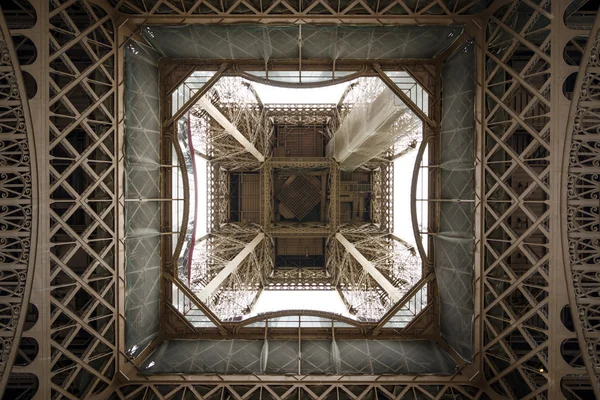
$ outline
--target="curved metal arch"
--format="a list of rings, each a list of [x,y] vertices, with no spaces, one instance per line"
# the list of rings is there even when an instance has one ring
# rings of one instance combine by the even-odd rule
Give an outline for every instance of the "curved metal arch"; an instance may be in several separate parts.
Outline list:
[[[283,88],[318,88],[330,86],[350,81],[362,76],[368,75],[369,69],[364,65],[356,72],[338,79],[332,79],[327,81],[319,82],[302,83],[286,82],[261,78],[241,70],[238,66],[234,65],[232,69],[235,74],[248,80],[256,83]]]
[[[175,150],[177,157],[182,178],[184,197],[184,204],[181,226],[176,246],[171,257],[171,260],[177,260],[183,246],[184,239],[187,232],[187,228],[189,220],[190,196],[190,190],[189,177],[187,171],[187,167],[184,162],[183,153],[180,147],[177,137],[177,125],[173,124],[171,129],[172,129],[171,135],[169,136],[172,145]],[[172,267],[176,277],[177,266],[175,263]]]
[[[435,137],[432,135],[426,135],[423,139],[418,149],[417,157],[416,157],[411,181],[410,196],[410,210],[412,227],[418,251],[424,265],[431,266],[431,263],[424,248],[420,232],[419,231],[419,223],[416,208],[416,195],[421,163],[423,158],[424,153],[429,143],[427,143]]]
[[[366,328],[360,322],[329,312],[310,310],[286,310],[282,311],[277,311],[265,313],[245,320],[236,325],[233,332],[236,333],[242,328],[254,323],[265,321],[268,323],[268,320],[281,317],[294,316],[311,316],[330,319],[336,321],[346,323],[356,328],[361,330],[361,333],[366,333]]]
[[[561,174],[561,191],[560,218],[564,225],[561,236],[565,278],[567,282],[567,288],[573,323],[586,370],[593,384],[591,385],[596,398],[600,398],[599,377],[592,363],[592,353],[596,353],[596,339],[586,337],[581,320],[583,316],[580,309],[591,304],[580,304],[575,286],[575,272],[573,268],[573,256],[578,250],[571,245],[569,213],[569,184],[571,177],[571,152],[574,151],[572,144],[574,132],[577,128],[577,118],[580,108],[584,82],[589,68],[593,67],[597,68],[597,58],[599,54],[600,35],[600,13],[598,13],[588,39],[577,76],[569,113],[565,138],[565,143],[562,163],[568,172]],[[600,166],[595,172],[600,174]]]
[[[1,100],[0,104],[12,109],[18,121],[17,129],[24,130],[26,141],[28,155],[22,158],[18,167],[14,166],[14,173],[21,176],[20,182],[24,185],[21,196],[17,198],[16,204],[23,208],[31,207],[30,217],[31,225],[24,224],[20,228],[26,232],[13,232],[15,236],[9,236],[3,239],[18,239],[22,252],[19,261],[26,263],[26,269],[19,271],[13,269],[11,263],[1,263],[0,270],[10,270],[19,275],[25,275],[23,287],[8,291],[13,295],[7,296],[1,303],[6,309],[10,308],[11,314],[9,323],[0,328],[0,338],[2,345],[0,356],[0,395],[4,392],[19,348],[18,341],[22,334],[27,314],[27,310],[33,282],[37,248],[37,241],[39,221],[38,172],[35,137],[23,78],[14,46],[2,9],[0,7],[0,66],[7,69],[4,73],[6,78],[16,85],[6,99]],[[13,132],[15,139],[21,134]],[[12,69],[12,80],[10,76]],[[29,231],[27,236],[27,227]]]

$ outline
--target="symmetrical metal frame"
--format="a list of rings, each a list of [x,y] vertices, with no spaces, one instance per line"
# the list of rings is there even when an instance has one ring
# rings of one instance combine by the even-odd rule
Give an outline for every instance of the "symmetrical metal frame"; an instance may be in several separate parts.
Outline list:
[[[339,189],[339,166],[335,161],[322,158],[283,158],[271,157],[260,164],[261,210],[262,231],[273,237],[291,237],[308,236],[333,238],[333,234],[339,229],[339,205],[336,200]],[[209,213],[214,234],[211,238],[211,243],[215,240],[227,240],[226,234],[220,235],[220,226],[227,221],[226,215],[229,186],[226,170],[246,170],[253,171],[258,168],[254,143],[261,143],[261,151],[268,155],[268,146],[264,146],[271,141],[268,130],[247,140],[242,133],[231,127],[227,119],[244,116],[253,120],[253,125],[260,125],[263,118],[276,116],[285,111],[286,118],[305,120],[306,116],[328,111],[319,105],[290,107],[285,105],[264,108],[258,96],[254,93],[258,103],[257,110],[243,109],[238,116],[228,103],[221,105],[221,99],[215,99],[217,107],[211,106],[204,118],[210,115],[213,121],[207,119],[206,155],[202,154],[210,162],[209,189]],[[273,173],[274,169],[283,170],[290,169],[327,169],[329,199],[327,206],[325,223],[276,224],[272,221]],[[167,60],[162,62],[161,85],[163,92],[163,128],[166,135],[175,127],[171,114],[170,95],[197,68],[216,72],[208,81],[186,100],[179,110],[174,111],[174,115],[181,117],[186,110],[197,113],[209,105],[197,106],[195,102],[207,102],[200,97],[212,93],[211,84],[219,85],[219,78],[238,75],[260,81],[253,75],[240,71],[241,67],[260,71],[264,66],[253,62],[232,60],[225,63],[218,63],[205,60],[197,62],[187,61],[177,63]],[[399,310],[422,296],[422,292],[405,297],[399,290],[391,301],[384,294],[378,294],[378,287],[389,279],[381,278],[377,284],[372,280],[373,274],[364,275],[364,268],[356,262],[355,257],[343,257],[346,263],[354,266],[356,274],[347,270],[342,284],[340,271],[347,269],[341,259],[336,258],[335,246],[328,246],[330,255],[326,276],[314,277],[311,281],[315,284],[323,283],[328,286],[337,281],[353,294],[363,289],[374,297],[370,299],[361,297],[352,299],[364,304],[369,302],[380,305],[359,309],[368,314],[375,332],[379,333],[384,324],[375,323],[398,299],[403,299],[394,309]],[[365,167],[372,171],[373,185],[372,212],[375,217],[372,226],[359,228],[365,234],[378,236],[381,232],[387,235],[393,225],[393,192],[392,188],[393,176],[392,154],[370,161]],[[388,78],[385,71],[394,70],[410,71],[416,81],[423,85],[431,98],[429,112],[440,117],[435,112],[439,107],[439,98],[433,97],[438,80],[432,77],[436,70],[420,64],[405,65],[389,62],[384,66],[370,62],[341,62],[334,66],[339,70],[359,71],[351,76],[358,77],[365,75],[388,80],[387,85],[404,98],[419,115],[425,115],[410,98]],[[257,262],[254,276],[246,275],[249,290],[257,295],[247,304],[254,304],[262,289],[254,289],[264,286],[269,270],[268,266],[273,264],[272,255],[261,246],[261,251],[252,253],[251,259]],[[189,292],[186,296],[188,304],[194,304],[185,314],[201,309],[210,315],[211,311]],[[270,64],[270,69],[285,71],[292,70],[299,66],[283,62]],[[170,302],[173,296],[169,288],[174,276],[168,276],[163,288],[165,302]],[[333,68],[328,62],[313,62],[308,65],[308,71]],[[268,278],[268,284],[276,284],[285,276],[294,276],[294,271],[276,274],[275,282]],[[385,270],[386,259],[376,259],[373,264],[379,269]],[[393,332],[400,331],[403,338],[410,334],[408,329],[395,328]],[[425,310],[428,314],[435,309],[435,302],[431,301]],[[428,118],[427,128],[435,132],[435,124]],[[342,298],[352,310],[356,310],[342,293]],[[412,313],[416,315],[422,307],[414,305]],[[208,257],[220,260],[232,259],[215,255]],[[428,279],[433,274],[427,261]],[[185,235],[183,231],[179,236],[180,245]],[[434,294],[430,285],[427,298]],[[421,244],[419,254],[426,255]],[[416,173],[413,177],[413,187],[418,177]],[[202,328],[202,334],[206,336],[208,329]],[[174,307],[165,307],[163,311],[168,312]],[[170,258],[171,250],[168,248],[166,258]],[[178,290],[175,297],[179,298],[182,292]],[[211,246],[211,251],[215,251],[219,246]],[[216,123],[218,130],[209,128]],[[435,138],[436,134],[432,133],[427,138]],[[169,318],[171,322],[180,320],[177,318]],[[436,61],[424,61],[430,63],[440,62],[441,58]],[[213,319],[224,330],[223,324]],[[167,271],[176,271],[176,268],[167,268]],[[243,271],[250,272],[246,264]],[[235,328],[236,332],[241,333],[241,328]],[[399,242],[403,248],[407,245],[403,242]],[[182,248],[178,245],[175,254]],[[170,242],[169,238],[164,238],[164,242]],[[413,214],[413,224],[417,223]],[[180,226],[187,227],[185,221]],[[285,84],[267,81],[279,85]],[[166,220],[166,226],[172,225]],[[166,201],[162,206],[169,206]],[[166,217],[172,213],[165,212]],[[186,330],[181,326],[179,331]],[[167,192],[163,197],[169,197]]]
[[[495,1],[484,14],[475,16],[461,14],[473,1],[394,2],[384,5],[359,0],[345,5],[319,0],[304,6],[284,0],[269,3],[238,1],[226,7],[201,0],[194,2],[135,0],[108,0],[38,1],[30,5],[18,0],[20,8],[3,4],[1,73],[12,86],[0,107],[22,108],[24,114],[4,113],[0,113],[2,140],[28,141],[16,153],[2,146],[0,159],[21,160],[19,166],[0,163],[0,187],[27,194],[12,204],[32,210],[23,229],[3,228],[1,241],[30,240],[13,280],[0,280],[3,303],[11,304],[3,315],[2,388],[14,398],[118,398],[122,399],[248,397],[287,399],[293,397],[330,398],[480,398],[484,396],[499,398],[560,398],[561,394],[582,398],[597,392],[598,359],[596,301],[597,230],[592,229],[597,218],[597,124],[595,87],[597,26],[567,30],[564,1]],[[483,361],[485,375],[472,374],[473,379],[460,384],[457,377],[289,377],[138,377],[118,338],[124,337],[123,256],[116,244],[123,237],[122,160],[122,59],[119,55],[123,41],[143,23],[226,23],[234,21],[421,24],[474,23],[482,29],[474,33],[478,52],[477,107],[478,140],[476,258],[476,300],[482,303],[482,316],[474,321],[482,329],[476,340],[477,358]],[[12,367],[16,357],[15,338],[24,335],[39,343],[37,356],[27,365]],[[575,36],[591,37],[578,67],[563,62],[563,50]],[[36,61],[24,66],[9,34],[29,37],[37,51]],[[582,359],[585,365],[566,362],[562,343],[576,338],[579,345],[569,359]],[[580,72],[571,101],[561,90],[569,73]],[[20,71],[37,83],[37,92],[25,103],[22,96],[30,83]],[[85,138],[84,147],[76,147],[73,132]],[[515,142],[516,132],[530,137],[522,145]],[[29,284],[31,288],[30,311],[24,313]],[[5,126],[20,126],[19,133],[6,133]],[[36,322],[23,335],[26,318]],[[25,283],[23,292],[14,290],[16,281]],[[13,180],[15,171],[31,179]],[[77,186],[84,175],[90,184]],[[33,111],[28,125],[27,106]],[[126,18],[119,11],[133,13]],[[41,173],[35,173],[34,159]],[[4,215],[2,221],[16,221]],[[523,19],[510,18],[523,13]]]

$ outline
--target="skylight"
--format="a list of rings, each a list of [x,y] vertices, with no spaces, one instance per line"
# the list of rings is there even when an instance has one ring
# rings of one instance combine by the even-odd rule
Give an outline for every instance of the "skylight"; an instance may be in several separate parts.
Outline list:
[[[332,290],[328,291],[317,291],[285,290],[281,291],[273,290],[264,291],[258,299],[254,307],[250,316],[271,312],[286,310],[303,310],[326,311],[352,318],[348,311],[348,309],[345,305],[337,292]]]
[[[265,104],[337,104],[350,84],[349,82],[337,84],[318,88],[287,88],[268,85],[257,83],[252,83],[261,100]]]
[[[178,269],[180,280],[223,321],[239,321],[270,312],[302,310],[327,312],[360,321],[378,321],[421,277],[421,262],[416,250],[410,215],[410,183],[421,137],[420,121],[380,79],[373,77],[361,77],[347,82],[316,88],[288,88],[263,84],[240,77],[228,76],[219,79],[190,111],[179,127],[189,132],[190,151],[194,153],[195,233],[190,250],[180,260],[190,261]],[[356,168],[329,150],[334,147],[332,137],[342,131],[341,124],[360,125],[357,135],[365,132],[364,139],[338,145],[354,149]],[[335,235],[340,232],[347,236],[346,243],[358,243],[365,237],[381,235],[377,242],[355,247],[378,271],[371,270]],[[333,104],[339,107],[283,107],[279,105],[305,105]],[[398,154],[393,172],[384,158]],[[362,226],[372,227],[363,234],[351,229]],[[295,236],[294,229],[306,229],[308,234]],[[387,215],[395,215],[394,226],[389,226]],[[385,193],[394,194],[391,203]],[[386,285],[377,274],[390,281]],[[383,158],[372,157],[385,151]]]

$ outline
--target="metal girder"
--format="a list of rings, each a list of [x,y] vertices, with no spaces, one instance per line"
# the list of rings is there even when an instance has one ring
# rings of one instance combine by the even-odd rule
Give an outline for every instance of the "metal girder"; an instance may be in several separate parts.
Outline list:
[[[369,261],[357,250],[355,246],[351,243],[340,233],[336,233],[336,238],[345,248],[361,265],[365,270],[381,287],[381,288],[387,292],[393,302],[399,301],[402,297],[402,295],[398,289],[390,282],[385,277],[382,273],[378,271],[374,264]]]
[[[198,100],[197,104],[201,107],[214,119],[232,136],[250,153],[260,162],[264,162],[265,158],[256,148],[226,117],[213,105],[209,99],[203,97]]]
[[[248,255],[252,253],[257,246],[264,238],[264,233],[259,233],[250,243],[246,244],[244,248],[233,260],[229,261],[223,269],[207,284],[197,296],[200,300],[205,303],[209,300],[211,296],[224,282],[239,266],[245,259]]]

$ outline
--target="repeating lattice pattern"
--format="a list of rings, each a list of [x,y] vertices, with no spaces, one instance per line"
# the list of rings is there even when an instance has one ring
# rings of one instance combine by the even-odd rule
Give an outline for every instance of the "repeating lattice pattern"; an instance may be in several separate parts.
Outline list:
[[[273,375],[294,374],[310,375],[337,374],[415,374],[432,373],[448,375],[454,372],[455,364],[451,357],[434,342],[421,340],[389,341],[352,339],[348,340],[304,340],[300,343],[296,340],[241,340],[177,340],[165,341],[139,366],[142,374],[207,374],[211,373],[226,374],[259,374],[264,373]]]
[[[484,365],[489,384],[494,390],[509,398],[519,398],[547,393],[548,379],[544,372],[548,371],[549,233],[549,210],[544,201],[549,199],[550,111],[550,43],[551,39],[550,0],[541,0],[534,3],[515,1],[497,10],[489,21],[487,32],[485,88],[486,103],[484,143],[485,185],[484,272]]]
[[[134,400],[152,398],[158,398],[168,400],[172,399],[187,398],[195,400],[208,400],[228,398],[247,398],[285,400],[310,398],[328,399],[351,399],[368,398],[398,400],[406,399],[435,398],[462,400],[475,400],[489,398],[479,389],[466,385],[462,386],[454,384],[436,385],[418,384],[414,383],[385,385],[381,384],[366,385],[358,384],[312,384],[308,383],[294,384],[249,384],[245,385],[223,384],[199,384],[190,383],[179,385],[155,385],[151,384],[137,385],[125,385],[118,389],[111,399]]]
[[[115,168],[117,164],[115,154],[116,119],[115,32],[111,19],[103,10],[84,0],[63,3],[50,0],[49,31],[49,122],[48,126],[50,162],[46,167],[50,175],[50,291],[51,311],[50,320],[51,370],[49,376],[54,397],[84,397],[101,391],[109,385],[115,372],[116,340],[115,279],[116,270],[115,209]]]
[[[37,221],[37,207],[32,207],[36,200],[35,174],[31,174],[35,166],[31,164],[35,157],[35,150],[31,128],[31,123],[24,84],[15,50],[4,17],[0,14],[0,378],[0,388],[4,388],[16,356],[26,314],[25,310],[30,292],[32,269],[36,242],[34,225]]]
[[[132,14],[145,14],[165,15],[163,14],[222,16],[236,15],[257,16],[269,15],[278,16],[282,15],[297,16],[307,15],[334,16],[371,15],[409,16],[436,15],[446,16],[450,15],[471,14],[482,11],[488,5],[486,0],[433,0],[429,1],[399,0],[376,1],[370,0],[353,2],[341,0],[316,1],[280,0],[219,1],[195,0],[176,1],[160,0],[111,0],[108,2],[121,12]]]

